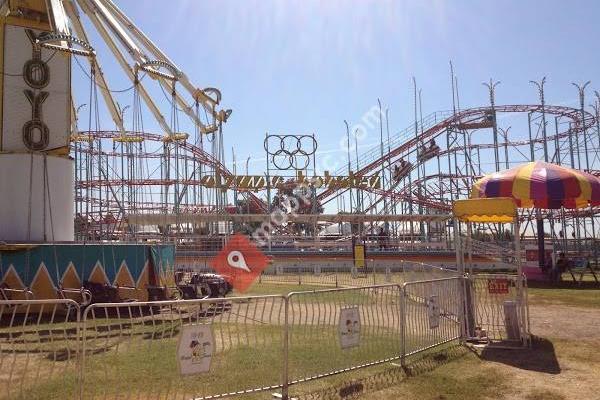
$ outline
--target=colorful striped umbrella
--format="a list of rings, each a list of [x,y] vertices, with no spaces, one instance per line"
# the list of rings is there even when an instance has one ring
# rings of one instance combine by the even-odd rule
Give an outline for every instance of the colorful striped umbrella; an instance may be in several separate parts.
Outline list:
[[[562,207],[572,209],[600,205],[600,179],[588,173],[552,164],[539,161],[529,163],[510,169],[485,176],[476,182],[472,189],[471,198],[510,197],[515,199],[517,206],[524,208],[558,209]]]

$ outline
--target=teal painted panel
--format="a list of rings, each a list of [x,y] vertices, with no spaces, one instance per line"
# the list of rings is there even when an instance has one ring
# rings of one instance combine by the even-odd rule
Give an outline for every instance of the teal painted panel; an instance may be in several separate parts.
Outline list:
[[[4,250],[0,251],[0,280],[12,264],[26,286],[30,285],[41,263],[45,264],[56,286],[69,265],[72,262],[80,277],[85,281],[97,263],[102,265],[110,281],[114,281],[121,264],[125,262],[134,279],[138,279],[147,261],[151,262],[157,273],[174,265],[175,250],[173,245],[114,244],[63,244],[51,245],[37,245],[31,249],[12,251]]]

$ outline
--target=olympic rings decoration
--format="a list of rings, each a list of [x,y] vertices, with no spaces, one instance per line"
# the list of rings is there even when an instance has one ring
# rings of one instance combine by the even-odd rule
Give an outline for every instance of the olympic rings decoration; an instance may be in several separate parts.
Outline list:
[[[289,169],[302,170],[308,168],[310,161],[310,157],[315,154],[318,146],[315,138],[311,135],[268,135],[264,141],[264,149],[271,158],[272,163],[278,170],[291,170]]]

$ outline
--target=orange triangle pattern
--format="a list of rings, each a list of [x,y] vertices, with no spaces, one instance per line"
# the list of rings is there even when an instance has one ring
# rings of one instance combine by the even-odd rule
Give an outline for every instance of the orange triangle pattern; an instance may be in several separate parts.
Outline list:
[[[137,281],[134,279],[126,263],[124,261],[121,265],[113,283],[116,286],[120,286],[119,292],[120,298],[135,299],[141,301],[148,301],[148,294],[146,289],[149,284],[150,276],[149,265],[147,261]],[[41,263],[32,281],[30,289],[33,291],[35,299],[54,299],[58,298],[57,289],[45,264]],[[73,263],[70,263],[61,278],[60,282],[63,288],[76,289],[80,289],[83,283]],[[26,287],[23,282],[16,269],[11,265],[1,277],[0,283],[9,288],[14,289],[25,289]],[[104,284],[111,284],[103,267],[99,261],[98,261],[85,280],[95,283]],[[14,299],[21,299],[17,295]]]

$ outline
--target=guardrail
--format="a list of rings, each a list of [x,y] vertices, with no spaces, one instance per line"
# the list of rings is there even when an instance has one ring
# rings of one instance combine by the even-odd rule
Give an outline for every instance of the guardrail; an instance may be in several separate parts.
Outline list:
[[[33,398],[58,399],[212,399],[268,391],[280,391],[283,399],[299,384],[397,360],[405,366],[409,357],[469,338],[469,318],[475,313],[477,322],[482,321],[480,283],[491,278],[467,278],[455,276],[421,281],[290,293],[286,296],[253,296],[216,299],[94,304],[84,309],[71,300],[40,300],[0,301],[0,398],[12,399]],[[487,329],[491,333],[499,321],[492,318]],[[522,332],[528,332],[528,325],[522,325]],[[468,301],[467,291],[474,300]]]

